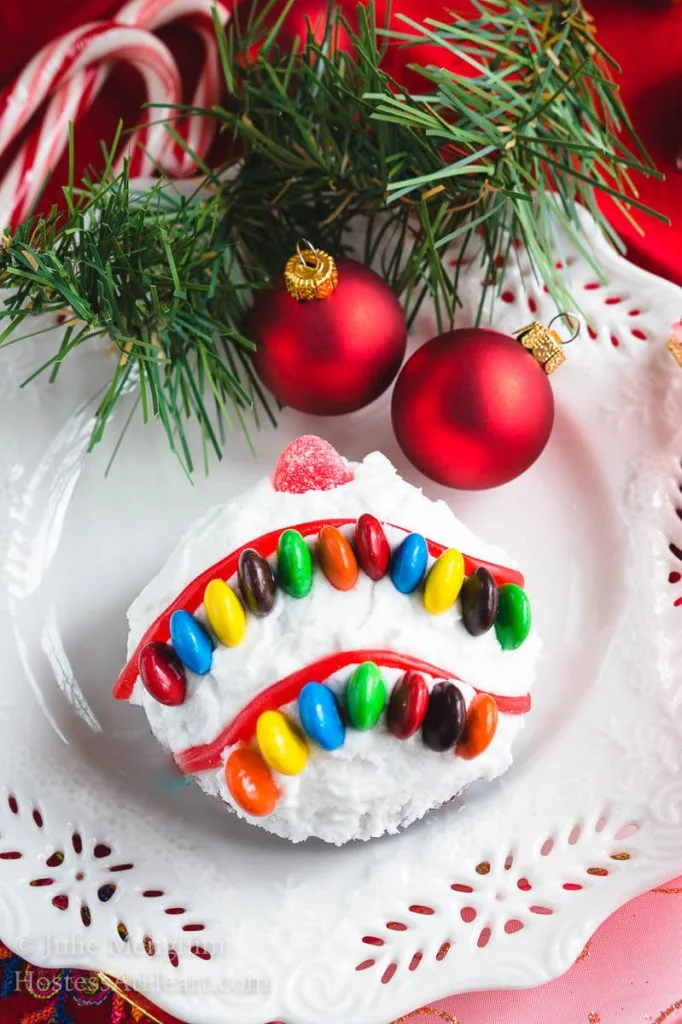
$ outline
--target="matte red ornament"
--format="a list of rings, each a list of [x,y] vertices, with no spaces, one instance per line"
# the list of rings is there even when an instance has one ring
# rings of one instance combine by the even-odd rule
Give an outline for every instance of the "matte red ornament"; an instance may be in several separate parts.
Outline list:
[[[401,305],[386,282],[370,268],[354,261],[338,261],[338,280],[332,292],[324,298],[297,300],[289,294],[284,279],[278,280],[273,289],[257,293],[247,333],[258,346],[253,358],[256,370],[267,387],[281,402],[304,413],[322,415],[340,415],[360,409],[376,399],[392,382],[404,357],[406,345],[406,323]]]
[[[289,54],[298,41],[298,48],[305,44],[309,29],[318,45],[324,41],[326,32],[329,8],[328,0],[296,0],[286,10],[286,0],[278,0],[268,8],[263,25],[264,29],[271,30],[284,14],[277,36],[277,45],[283,54]],[[250,15],[262,13],[264,4],[253,0],[243,0],[238,6],[235,20],[238,25],[246,27],[249,23]],[[352,49],[351,37],[341,22],[332,41],[334,49],[350,53]],[[340,5],[343,15],[355,30],[357,20],[354,3],[349,0],[342,0]],[[251,59],[255,58],[256,52],[249,53]]]
[[[406,455],[417,468],[436,482],[460,489],[481,489],[501,485],[520,475],[536,461],[549,439],[554,419],[554,398],[547,374],[536,358],[513,337],[492,330],[469,328],[447,332],[432,339],[413,354],[399,375],[392,397],[392,421],[397,440]]]

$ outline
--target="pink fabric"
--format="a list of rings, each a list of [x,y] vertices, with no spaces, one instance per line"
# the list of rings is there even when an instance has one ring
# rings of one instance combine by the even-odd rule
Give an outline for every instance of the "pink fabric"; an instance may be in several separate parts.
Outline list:
[[[532,990],[486,992],[452,997],[402,1018],[400,1022],[413,1021],[417,1024],[682,1024],[682,881],[680,877],[628,903],[604,923],[587,945],[572,968],[559,979]]]

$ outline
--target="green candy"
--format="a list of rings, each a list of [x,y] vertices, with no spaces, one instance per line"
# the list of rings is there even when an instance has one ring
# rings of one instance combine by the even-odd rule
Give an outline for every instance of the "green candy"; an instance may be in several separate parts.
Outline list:
[[[505,584],[499,587],[499,598],[498,609],[495,624],[495,630],[499,644],[505,650],[514,650],[521,646],[529,634],[531,626],[531,609],[528,597],[524,590],[515,584]]]
[[[311,553],[303,537],[297,530],[287,529],[280,536],[278,546],[278,581],[282,588],[292,597],[301,598],[307,596],[311,589],[313,578],[313,567]]]
[[[346,697],[348,718],[351,726],[359,730],[367,730],[372,728],[377,722],[386,704],[387,698],[387,689],[379,669],[375,663],[369,661],[361,664],[356,668],[347,686]]]

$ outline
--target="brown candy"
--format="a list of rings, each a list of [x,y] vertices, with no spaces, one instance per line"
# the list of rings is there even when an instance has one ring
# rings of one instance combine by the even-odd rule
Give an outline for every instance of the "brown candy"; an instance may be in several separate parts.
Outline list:
[[[242,551],[239,560],[238,573],[239,585],[244,602],[251,613],[259,617],[267,616],[273,608],[276,596],[276,585],[273,572],[268,561],[252,548]]]
[[[497,586],[490,572],[485,567],[479,567],[465,580],[460,593],[462,616],[462,622],[469,633],[474,636],[482,635],[492,627],[495,621],[498,608],[499,594]]]
[[[454,746],[463,731],[466,717],[466,706],[462,693],[453,682],[439,681],[432,688],[425,717],[422,726],[422,738],[425,745],[434,751],[441,752],[449,749]]]

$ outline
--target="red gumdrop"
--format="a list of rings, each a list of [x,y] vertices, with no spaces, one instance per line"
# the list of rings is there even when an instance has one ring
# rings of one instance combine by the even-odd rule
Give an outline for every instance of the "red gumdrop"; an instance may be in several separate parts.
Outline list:
[[[302,435],[285,448],[279,458],[273,476],[273,486],[276,491],[301,494],[311,490],[330,490],[347,483],[353,479],[353,474],[343,458],[330,443],[314,435]]]

